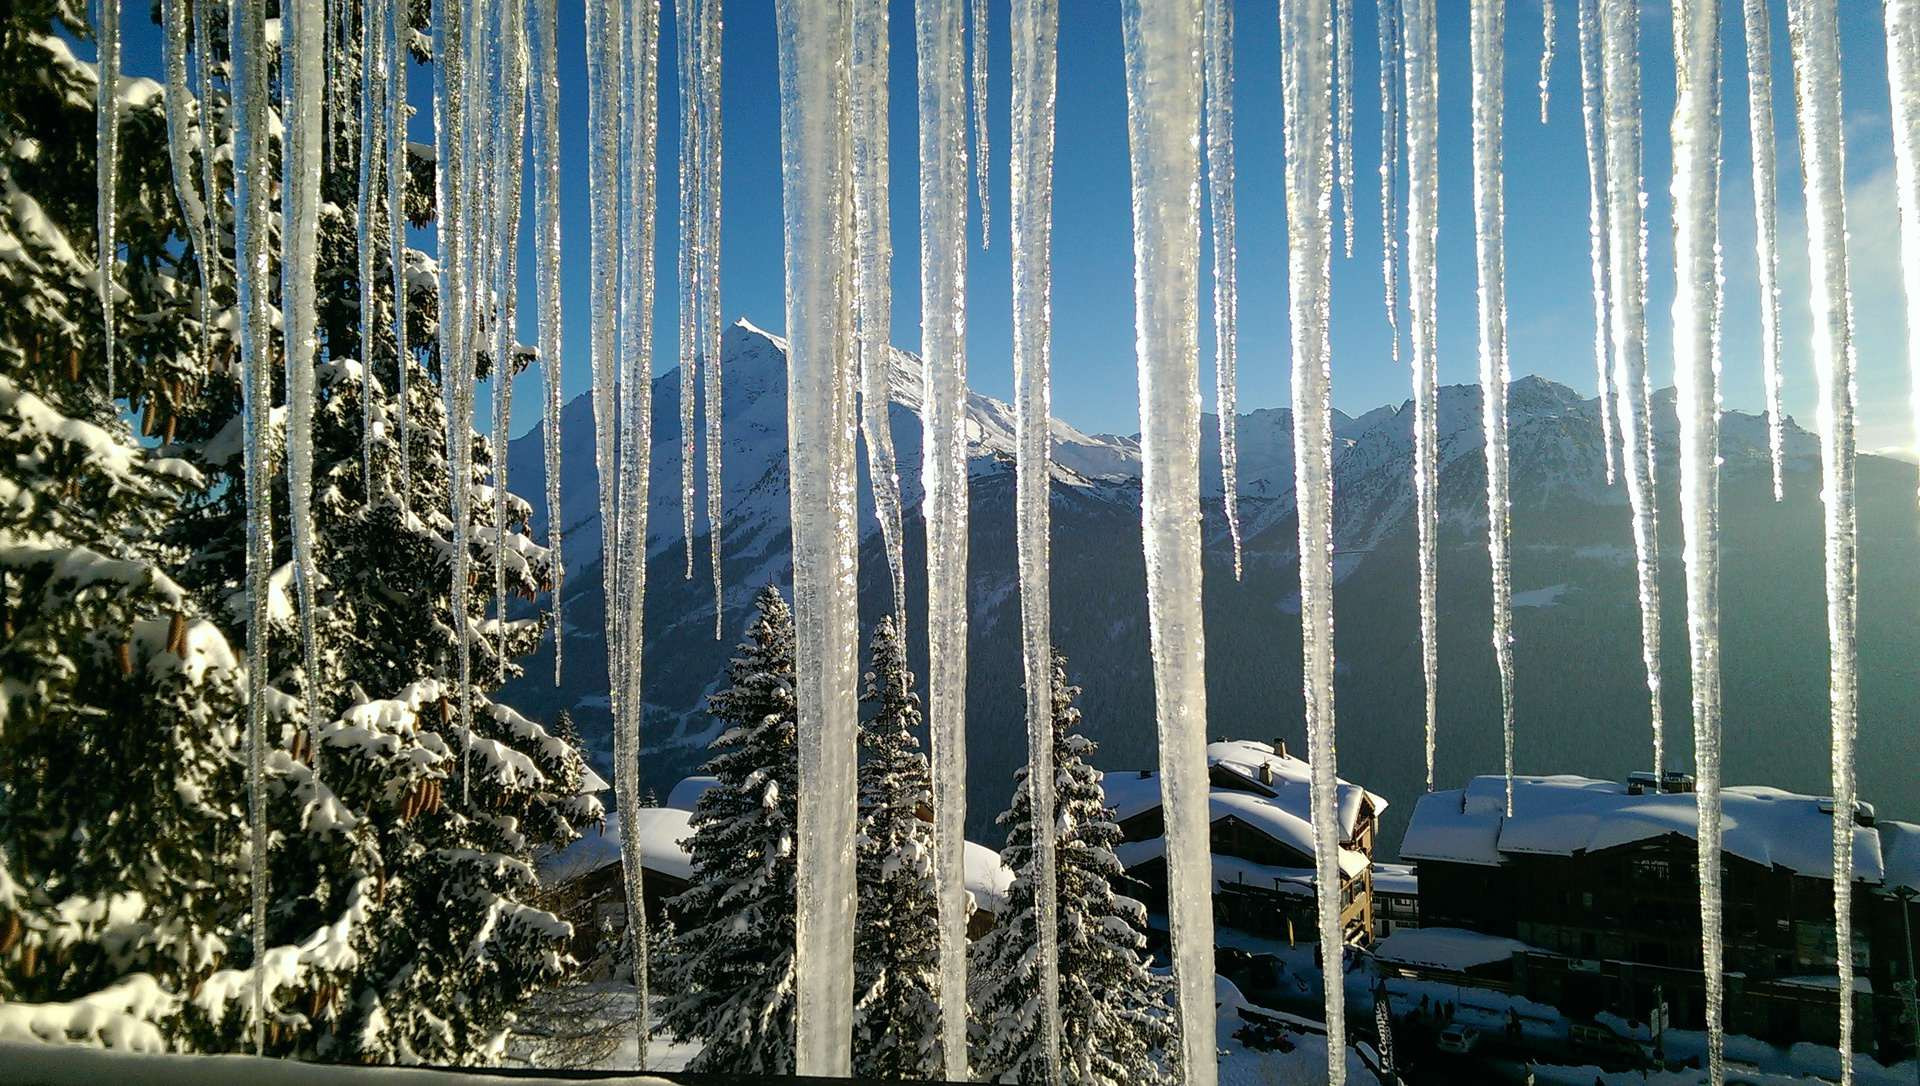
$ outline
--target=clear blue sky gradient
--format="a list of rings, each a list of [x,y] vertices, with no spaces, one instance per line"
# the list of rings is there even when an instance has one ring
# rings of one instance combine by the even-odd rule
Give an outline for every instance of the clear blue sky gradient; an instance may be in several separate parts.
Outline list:
[[[1085,430],[1130,433],[1138,429],[1128,155],[1119,6],[1102,0],[1067,0],[1061,6],[1053,284],[1055,413]],[[1561,0],[1550,125],[1537,122],[1540,0],[1509,3],[1506,48],[1507,258],[1512,368],[1594,391],[1587,237],[1587,175],[1580,115],[1577,34],[1572,0]],[[1911,445],[1884,40],[1878,3],[1841,2],[1853,280],[1859,350],[1862,450]],[[1235,90],[1241,292],[1241,409],[1286,404],[1289,362],[1277,0],[1238,4]],[[724,310],[776,331],[784,325],[777,71],[773,8],[766,0],[733,0],[724,31]],[[1378,161],[1380,144],[1374,2],[1355,3],[1356,172],[1354,257],[1333,259],[1334,402],[1351,413],[1407,398],[1408,373],[1393,362],[1382,304]],[[1444,383],[1474,382],[1477,372],[1466,3],[1441,2],[1440,376]],[[1722,226],[1726,281],[1724,399],[1734,409],[1762,407],[1744,45],[1737,4],[1726,4]],[[971,385],[988,395],[1011,396],[1007,164],[1009,95],[1006,3],[990,1],[992,235],[982,251],[978,203],[970,209],[969,362]],[[565,394],[575,396],[589,385],[586,126],[583,7],[561,2]],[[1646,124],[1650,357],[1657,384],[1670,384],[1672,291],[1668,133],[1673,89],[1670,21],[1666,4],[1647,0],[1641,32]],[[1786,409],[1810,427],[1816,390],[1808,348],[1807,261],[1784,5],[1773,4]],[[895,263],[893,341],[911,350],[920,344],[913,2],[892,3],[892,199]],[[663,8],[657,373],[675,365],[675,154],[679,143],[671,0]],[[127,73],[160,74],[158,30],[145,18],[128,19]],[[431,140],[427,78],[414,78],[414,140]],[[517,399],[516,431],[535,425],[537,378],[529,376]],[[1211,406],[1211,309],[1202,307],[1202,383]],[[530,258],[522,256],[523,300],[533,297]],[[522,252],[532,253],[531,185]],[[533,341],[533,312],[523,305],[522,338]]]

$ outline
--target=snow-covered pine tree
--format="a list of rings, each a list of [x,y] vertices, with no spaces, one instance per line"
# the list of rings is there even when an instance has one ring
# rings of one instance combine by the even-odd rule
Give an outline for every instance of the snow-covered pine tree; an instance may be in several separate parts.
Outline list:
[[[943,1066],[939,1038],[937,903],[932,862],[932,827],[921,815],[932,803],[929,765],[916,736],[923,723],[904,644],[890,616],[882,618],[872,641],[872,657],[863,698],[878,710],[861,724],[860,829],[856,855],[859,892],[855,938],[855,1008],[853,1066],[857,1077],[879,1079],[925,1079],[937,1077]]]
[[[329,158],[321,240],[322,322],[333,361],[321,365],[316,464],[323,675],[303,675],[287,604],[287,566],[277,572],[268,788],[272,877],[268,947],[251,946],[246,887],[243,673],[233,648],[243,642],[238,376],[235,361],[230,202],[217,200],[212,351],[201,355],[194,292],[199,278],[171,178],[161,87],[149,79],[122,78],[116,328],[118,385],[150,442],[138,442],[107,395],[92,271],[94,74],[64,43],[86,31],[76,0],[27,0],[0,13],[0,62],[18,76],[0,82],[0,428],[0,672],[0,1009],[10,1026],[50,1038],[195,1049],[241,1048],[250,1034],[253,969],[267,978],[269,1051],[313,1059],[464,1062],[497,1053],[514,1005],[563,965],[567,927],[530,904],[533,850],[568,840],[599,815],[598,782],[572,745],[484,695],[476,702],[472,811],[456,811],[441,798],[459,780],[450,683],[455,631],[448,593],[449,482],[431,352],[415,367],[407,408],[413,487],[403,495],[392,485],[393,442],[378,443],[376,493],[369,501],[359,474],[359,397],[370,388],[385,435],[401,433],[391,337],[372,384],[355,361],[352,205],[354,163]],[[475,502],[474,538],[507,547],[510,589],[529,598],[543,585],[547,555],[524,536],[525,502],[512,501],[508,531],[492,531],[490,502]],[[483,558],[471,621],[485,632],[477,673],[498,673],[489,650],[520,654],[537,638],[538,620],[482,624],[492,562]],[[198,150],[198,124],[213,125],[217,187],[232,185],[225,93],[190,110],[185,146]],[[436,310],[430,276],[413,276],[414,343],[429,342]],[[415,161],[409,214],[431,221],[431,161]],[[324,707],[317,772],[304,729],[306,696]],[[470,487],[483,483],[488,451],[479,441]],[[275,510],[276,554],[287,555],[285,516]]]
[[[693,835],[687,842],[695,870],[691,887],[668,903],[673,932],[653,982],[659,1001],[658,1029],[676,1038],[706,1042],[688,1070],[764,1074],[792,1074],[795,1037],[794,974],[798,757],[794,684],[794,629],[791,611],[777,590],[769,585],[756,596],[754,621],[728,669],[729,688],[709,698],[709,711],[722,726],[703,770],[718,781],[703,794],[692,817]]]
[[[1145,939],[1146,913],[1140,903],[1115,891],[1124,872],[1112,849],[1121,839],[1100,784],[1100,773],[1088,763],[1096,744],[1079,732],[1078,687],[1068,685],[1065,656],[1053,652],[1053,728],[1059,834],[1057,856],[1062,1076],[1068,1084],[1127,1084],[1167,1082],[1175,1038],[1166,979],[1150,971]],[[982,1081],[1036,1082],[1044,1077],[1039,978],[1035,958],[1037,913],[1033,885],[1033,811],[1023,768],[1010,809],[996,819],[1008,832],[1002,859],[1016,873],[1001,922],[970,948],[973,1068]]]

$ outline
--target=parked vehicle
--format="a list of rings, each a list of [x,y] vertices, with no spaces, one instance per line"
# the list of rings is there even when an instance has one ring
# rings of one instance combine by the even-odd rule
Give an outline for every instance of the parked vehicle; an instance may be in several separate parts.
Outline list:
[[[1480,1040],[1480,1033],[1472,1027],[1455,1023],[1447,1026],[1440,1032],[1436,1040],[1436,1047],[1439,1051],[1459,1055],[1471,1054]]]

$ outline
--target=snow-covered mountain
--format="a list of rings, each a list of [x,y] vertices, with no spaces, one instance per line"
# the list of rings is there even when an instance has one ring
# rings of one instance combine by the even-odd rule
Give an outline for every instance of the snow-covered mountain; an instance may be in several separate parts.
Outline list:
[[[1620,775],[1650,760],[1624,487],[1605,482],[1597,400],[1545,379],[1525,376],[1510,385],[1520,763],[1524,770]],[[710,732],[703,697],[714,690],[756,588],[770,580],[789,585],[785,341],[742,320],[724,335],[724,565],[728,639],[713,641],[701,435],[696,426],[695,574],[686,579],[681,513],[677,370],[655,378],[645,672],[649,782],[663,790],[698,761]],[[1770,502],[1764,418],[1729,411],[1723,420],[1728,779],[1819,791],[1824,780],[1825,636],[1820,604],[1817,445],[1806,431],[1788,428],[1788,501]],[[1334,419],[1340,770],[1401,806],[1387,818],[1386,850],[1425,780],[1411,514],[1411,412],[1403,403]],[[1054,421],[1054,620],[1104,765],[1145,766],[1156,762],[1139,523],[1138,438],[1089,434]],[[1248,562],[1236,584],[1221,510],[1217,442],[1205,442],[1209,716],[1215,736],[1302,739],[1290,411],[1268,408],[1240,416],[1240,493]],[[1013,412],[1009,404],[974,393],[967,410],[972,466],[970,833],[986,841],[1024,753],[1012,520]],[[1490,650],[1480,400],[1476,385],[1441,389],[1441,783],[1499,768],[1498,698]],[[1911,495],[1912,466],[1862,459],[1863,793],[1892,812],[1920,813],[1920,794],[1899,765],[1895,724],[1920,716],[1920,643],[1908,621],[1920,592],[1902,569],[1920,568],[1920,546],[1902,512]],[[518,705],[550,713],[568,706],[589,735],[604,734],[606,688],[591,406],[583,395],[562,411],[568,653],[563,684],[553,687],[551,660],[536,659],[512,692]],[[910,606],[925,629],[919,502],[921,360],[896,349],[890,414],[906,502]],[[1687,684],[1678,529],[1663,532],[1667,714],[1675,764],[1687,760]],[[862,618],[870,624],[888,603],[884,562],[866,486],[862,449]],[[1672,525],[1674,406],[1665,392],[1654,410],[1665,524]],[[542,440],[531,433],[509,448],[511,483],[523,495],[541,493]],[[1791,747],[1815,754],[1780,760]]]

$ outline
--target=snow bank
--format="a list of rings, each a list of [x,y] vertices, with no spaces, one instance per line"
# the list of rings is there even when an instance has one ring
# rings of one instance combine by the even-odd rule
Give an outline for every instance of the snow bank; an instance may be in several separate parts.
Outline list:
[[[0,1063],[10,1081],[25,1081],[48,1086],[90,1086],[104,1082],[137,1082],[147,1086],[494,1086],[507,1081],[522,1084],[554,1084],[571,1081],[516,1072],[510,1079],[473,1072],[321,1065],[237,1055],[197,1056],[126,1052],[69,1045],[24,1043],[0,1037]],[[664,1079],[638,1075],[600,1078],[596,1081],[627,1086],[670,1086]]]

